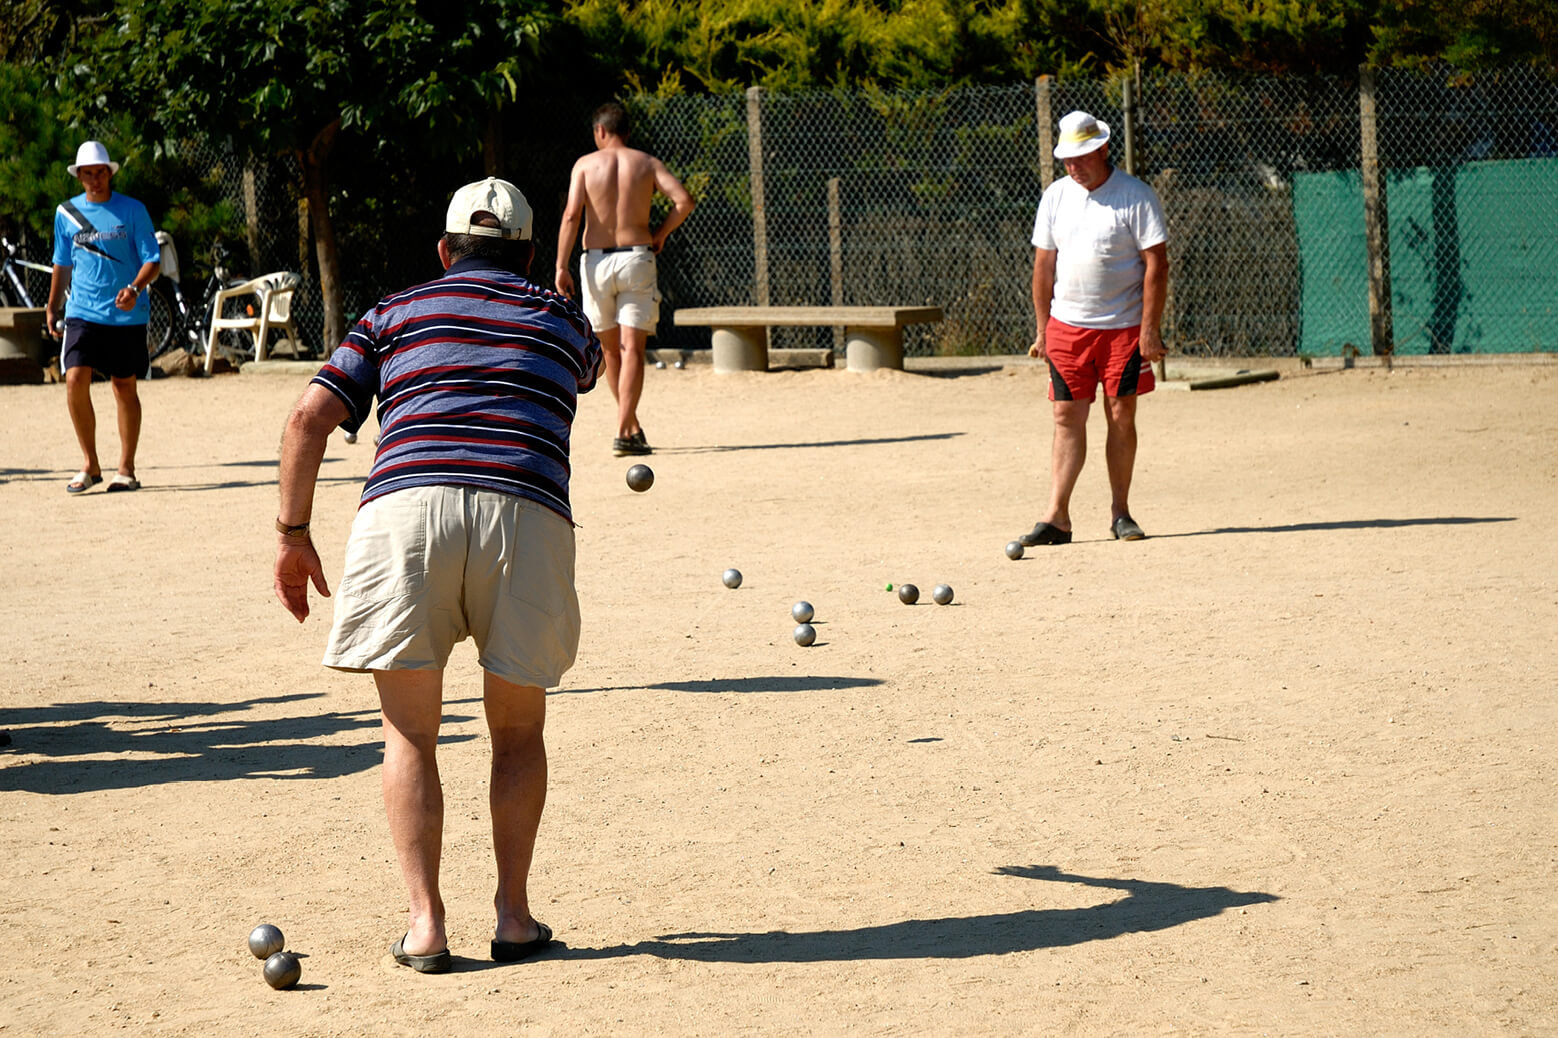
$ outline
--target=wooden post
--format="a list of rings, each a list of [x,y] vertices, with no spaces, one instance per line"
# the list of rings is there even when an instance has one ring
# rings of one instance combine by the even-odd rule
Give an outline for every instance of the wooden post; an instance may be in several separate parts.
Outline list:
[[[1038,133],[1040,160],[1040,174],[1041,190],[1049,187],[1054,178],[1054,121],[1051,108],[1051,100],[1052,76],[1044,75],[1036,78],[1036,118]]]
[[[750,185],[752,200],[754,267],[756,306],[770,306],[768,255],[761,121],[761,87],[751,87],[746,92],[749,148]]]
[[[244,201],[246,224],[246,235],[249,258],[249,264],[257,271],[262,264],[259,249],[259,215],[256,179],[254,169],[254,159],[252,155],[246,155],[242,176],[242,189]]]
[[[841,222],[840,181],[836,176],[827,180],[830,259],[831,303],[835,307],[844,305],[842,272]],[[845,344],[844,329],[836,326],[833,330],[835,352],[843,350]]]
[[[1373,70],[1367,66],[1360,66],[1360,101],[1361,174],[1368,261],[1368,282],[1371,344],[1373,353],[1379,357],[1393,353],[1393,344],[1388,207],[1386,186],[1379,160],[1377,114]]]

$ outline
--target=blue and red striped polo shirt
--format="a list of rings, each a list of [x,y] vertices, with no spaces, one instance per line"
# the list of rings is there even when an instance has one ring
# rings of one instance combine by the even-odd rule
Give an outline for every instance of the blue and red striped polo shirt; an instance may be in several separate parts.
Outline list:
[[[537,501],[572,521],[568,490],[570,432],[579,394],[594,387],[602,361],[601,345],[576,302],[479,259],[463,259],[452,264],[440,279],[388,296],[362,317],[313,380],[340,397],[351,413],[341,427],[354,433],[366,419],[376,396],[381,438],[361,502],[415,486],[464,485],[506,492]]]

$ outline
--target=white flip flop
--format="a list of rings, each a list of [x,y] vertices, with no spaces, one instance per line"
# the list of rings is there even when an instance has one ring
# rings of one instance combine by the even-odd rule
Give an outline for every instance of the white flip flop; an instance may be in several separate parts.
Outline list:
[[[99,475],[92,475],[83,469],[66,485],[67,493],[74,494],[82,493],[103,481],[103,477]]]

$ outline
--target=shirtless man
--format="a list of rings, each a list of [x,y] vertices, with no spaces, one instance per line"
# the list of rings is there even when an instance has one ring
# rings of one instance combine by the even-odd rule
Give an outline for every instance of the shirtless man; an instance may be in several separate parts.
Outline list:
[[[573,167],[566,207],[560,224],[555,275],[557,290],[569,295],[579,294],[568,265],[583,219],[583,254],[580,265],[583,308],[604,349],[606,383],[618,405],[618,430],[613,442],[614,456],[652,454],[636,412],[643,385],[646,340],[657,324],[660,295],[656,277],[656,258],[667,238],[695,208],[693,198],[658,158],[627,146],[630,129],[625,109],[614,101],[598,108],[591,119],[596,152],[581,157]],[[650,229],[651,200],[657,189],[671,201],[673,208],[659,228]]]

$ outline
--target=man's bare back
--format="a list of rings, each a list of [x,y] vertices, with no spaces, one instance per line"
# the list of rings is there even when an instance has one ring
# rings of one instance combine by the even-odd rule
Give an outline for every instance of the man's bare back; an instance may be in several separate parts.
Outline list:
[[[574,176],[582,181],[586,216],[582,244],[586,248],[602,248],[652,243],[649,225],[652,197],[656,186],[655,167],[659,163],[645,152],[625,147],[613,147],[584,156],[576,165]]]
[[[596,124],[592,130],[597,150],[578,158],[570,176],[569,193],[560,225],[556,277],[558,288],[571,295],[577,292],[568,264],[582,221],[584,249],[604,249],[648,244],[658,254],[669,234],[685,220],[695,206],[692,197],[662,162],[648,153],[628,146],[623,138]],[[670,200],[673,208],[658,228],[650,228],[651,202],[657,190]]]

